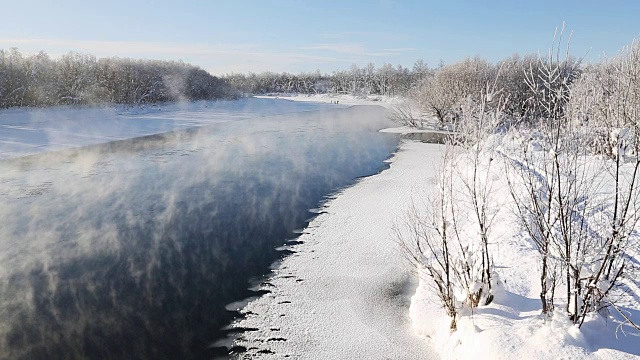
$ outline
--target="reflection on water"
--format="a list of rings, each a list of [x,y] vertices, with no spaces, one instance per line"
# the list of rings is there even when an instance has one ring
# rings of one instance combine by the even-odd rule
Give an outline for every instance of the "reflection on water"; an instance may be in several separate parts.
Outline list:
[[[225,310],[225,304],[249,296],[248,280],[267,271],[269,264],[283,254],[274,249],[294,237],[293,230],[304,227],[313,207],[332,191],[351,183],[358,177],[375,173],[398,144],[398,136],[376,133],[377,129],[388,125],[381,110],[375,107],[361,107],[222,123],[175,133],[85,148],[79,151],[41,155],[0,164],[0,358],[48,359],[65,358],[210,358],[213,354],[210,344],[223,335],[220,330],[235,314]]]

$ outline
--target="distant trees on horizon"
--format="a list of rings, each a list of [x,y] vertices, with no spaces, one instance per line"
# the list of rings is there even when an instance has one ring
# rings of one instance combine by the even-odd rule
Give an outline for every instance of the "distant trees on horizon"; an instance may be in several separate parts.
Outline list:
[[[239,92],[247,95],[279,93],[316,94],[346,94],[364,98],[371,95],[400,96],[418,105],[421,115],[434,116],[441,124],[455,122],[460,115],[461,107],[465,101],[479,101],[478,97],[489,83],[500,89],[502,94],[507,94],[509,98],[504,110],[508,114],[518,117],[531,114],[531,107],[534,103],[526,80],[527,74],[535,79],[549,75],[544,73],[544,69],[536,54],[519,55],[515,54],[495,64],[479,57],[469,57],[451,64],[441,62],[434,69],[422,60],[417,60],[411,68],[384,63],[380,68],[371,63],[363,67],[353,64],[349,70],[337,70],[329,74],[318,71],[295,74],[270,72],[254,73],[233,73],[222,76]],[[572,72],[568,78],[573,81],[579,78],[584,68],[578,59],[568,59],[566,71]],[[550,90],[554,91],[568,84],[555,84],[553,79],[549,79]]]
[[[46,106],[63,105],[103,104],[112,103],[133,105],[168,101],[213,99],[234,97],[236,93],[226,81],[210,74],[201,68],[179,61],[141,60],[115,57],[98,59],[92,55],[70,52],[57,59],[53,59],[43,51],[33,55],[24,55],[15,48],[7,50],[0,49],[0,108],[27,106],[42,107]]]
[[[349,70],[337,70],[330,74],[322,73],[318,70],[314,72],[304,72],[299,74],[267,72],[257,73],[250,72],[246,73],[233,73],[222,76],[238,91],[247,94],[288,93],[313,94],[349,94],[365,97],[369,95],[402,96],[407,94],[409,90],[433,71],[424,61],[418,60],[411,69],[399,65],[395,66],[385,63],[377,69],[372,62],[363,67],[353,64]]]
[[[70,52],[56,59],[42,51],[36,54],[24,55],[16,47],[8,50],[0,50],[0,108],[28,106],[42,107],[60,105],[113,104],[139,105],[147,103],[232,98],[244,95],[279,93],[320,94],[347,94],[364,98],[371,95],[399,96],[414,104],[421,114],[403,115],[407,118],[433,116],[440,124],[455,123],[459,117],[466,101],[478,102],[488,83],[500,90],[500,94],[509,100],[504,103],[504,113],[514,117],[538,117],[542,109],[533,110],[535,102],[530,86],[546,86],[550,92],[564,89],[575,82],[583,83],[607,76],[615,68],[613,63],[583,65],[580,60],[568,59],[563,79],[569,79],[570,84],[558,84],[552,77],[559,74],[548,74],[536,54],[520,55],[516,54],[495,63],[476,57],[469,57],[459,62],[431,67],[422,60],[417,60],[411,68],[385,63],[377,68],[372,62],[362,67],[354,64],[347,70],[336,70],[329,74],[318,71],[295,74],[268,72],[230,73],[217,78],[199,67],[182,62],[111,57],[99,59],[92,55]],[[539,80],[550,76],[547,83],[529,84],[527,80]],[[637,49],[637,42],[631,47]]]

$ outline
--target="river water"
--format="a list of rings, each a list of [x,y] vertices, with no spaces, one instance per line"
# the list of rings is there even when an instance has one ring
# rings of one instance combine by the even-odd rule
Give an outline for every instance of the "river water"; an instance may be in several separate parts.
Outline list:
[[[288,253],[277,248],[295,239],[299,229],[304,228],[323,199],[360,177],[378,173],[398,144],[399,136],[376,131],[390,125],[382,108],[365,106],[346,108],[304,105],[280,115],[229,117],[228,121],[200,122],[198,127],[185,126],[172,132],[0,161],[0,358],[45,359],[80,358],[141,359],[210,358],[221,353],[211,345],[227,334],[221,329],[239,314],[224,308],[229,303],[260,294],[248,289],[251,280],[268,273],[270,264]],[[198,119],[206,118],[206,111],[199,112]]]

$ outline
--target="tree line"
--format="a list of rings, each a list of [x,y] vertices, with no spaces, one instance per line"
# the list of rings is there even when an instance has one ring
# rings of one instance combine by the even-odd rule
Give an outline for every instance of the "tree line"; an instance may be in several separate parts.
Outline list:
[[[432,71],[423,60],[418,60],[411,69],[400,65],[396,66],[386,63],[377,69],[372,62],[363,67],[353,64],[349,70],[339,70],[329,74],[318,71],[297,74],[268,72],[258,73],[234,73],[225,75],[224,78],[239,91],[248,94],[285,93],[318,94],[350,94],[358,96],[378,95],[395,96],[406,95],[410,89],[421,81]]]
[[[492,63],[479,57],[470,57],[452,64],[441,63],[432,68],[422,60],[417,60],[411,68],[386,63],[377,68],[372,62],[363,67],[353,64],[349,70],[337,70],[329,74],[318,71],[297,74],[268,72],[258,73],[234,73],[223,76],[238,91],[245,94],[290,93],[311,94],[346,94],[362,97],[371,95],[398,96],[407,98],[420,113],[411,114],[400,111],[407,122],[413,117],[423,116],[434,116],[441,125],[454,122],[461,116],[461,107],[465,101],[479,101],[478,97],[490,82],[493,87],[501,89],[500,96],[510,100],[505,102],[505,113],[518,117],[538,117],[543,109],[538,107],[536,97],[541,93],[531,91],[526,79],[527,74],[532,75],[536,78],[547,76],[548,91],[556,91],[572,83],[579,78],[584,70],[579,59],[569,58],[559,74],[544,73],[544,64],[540,62],[537,54],[520,55],[516,54],[496,63]],[[569,84],[559,84],[557,79],[569,79]]]
[[[57,59],[53,59],[43,51],[33,55],[24,55],[14,47],[8,50],[0,50],[0,108],[27,106],[42,107],[46,106],[114,103],[132,105],[168,101],[216,99],[233,97],[236,93],[226,80],[213,76],[201,68],[179,61],[142,60],[115,57],[98,59],[92,55],[70,52]]]

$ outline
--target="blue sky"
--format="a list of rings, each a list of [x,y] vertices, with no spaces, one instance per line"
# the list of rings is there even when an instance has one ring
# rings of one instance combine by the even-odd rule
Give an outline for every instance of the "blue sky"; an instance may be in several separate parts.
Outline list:
[[[493,62],[517,52],[522,54],[546,50],[550,46],[555,28],[565,22],[567,30],[573,30],[572,53],[578,57],[588,53],[587,60],[597,60],[604,53],[611,55],[640,35],[640,1],[591,1],[501,1],[395,1],[391,0],[355,1],[326,1],[262,0],[209,1],[59,0],[55,1],[7,0],[2,6],[2,18],[0,22],[0,48],[18,47],[21,51],[30,53],[44,50],[54,57],[70,51],[91,53],[100,57],[109,56],[167,59],[179,59],[198,65],[215,74],[264,70],[297,72],[320,70],[325,72],[373,62],[378,66],[386,62],[410,67],[419,58],[434,66],[440,62],[451,63],[476,54]]]

